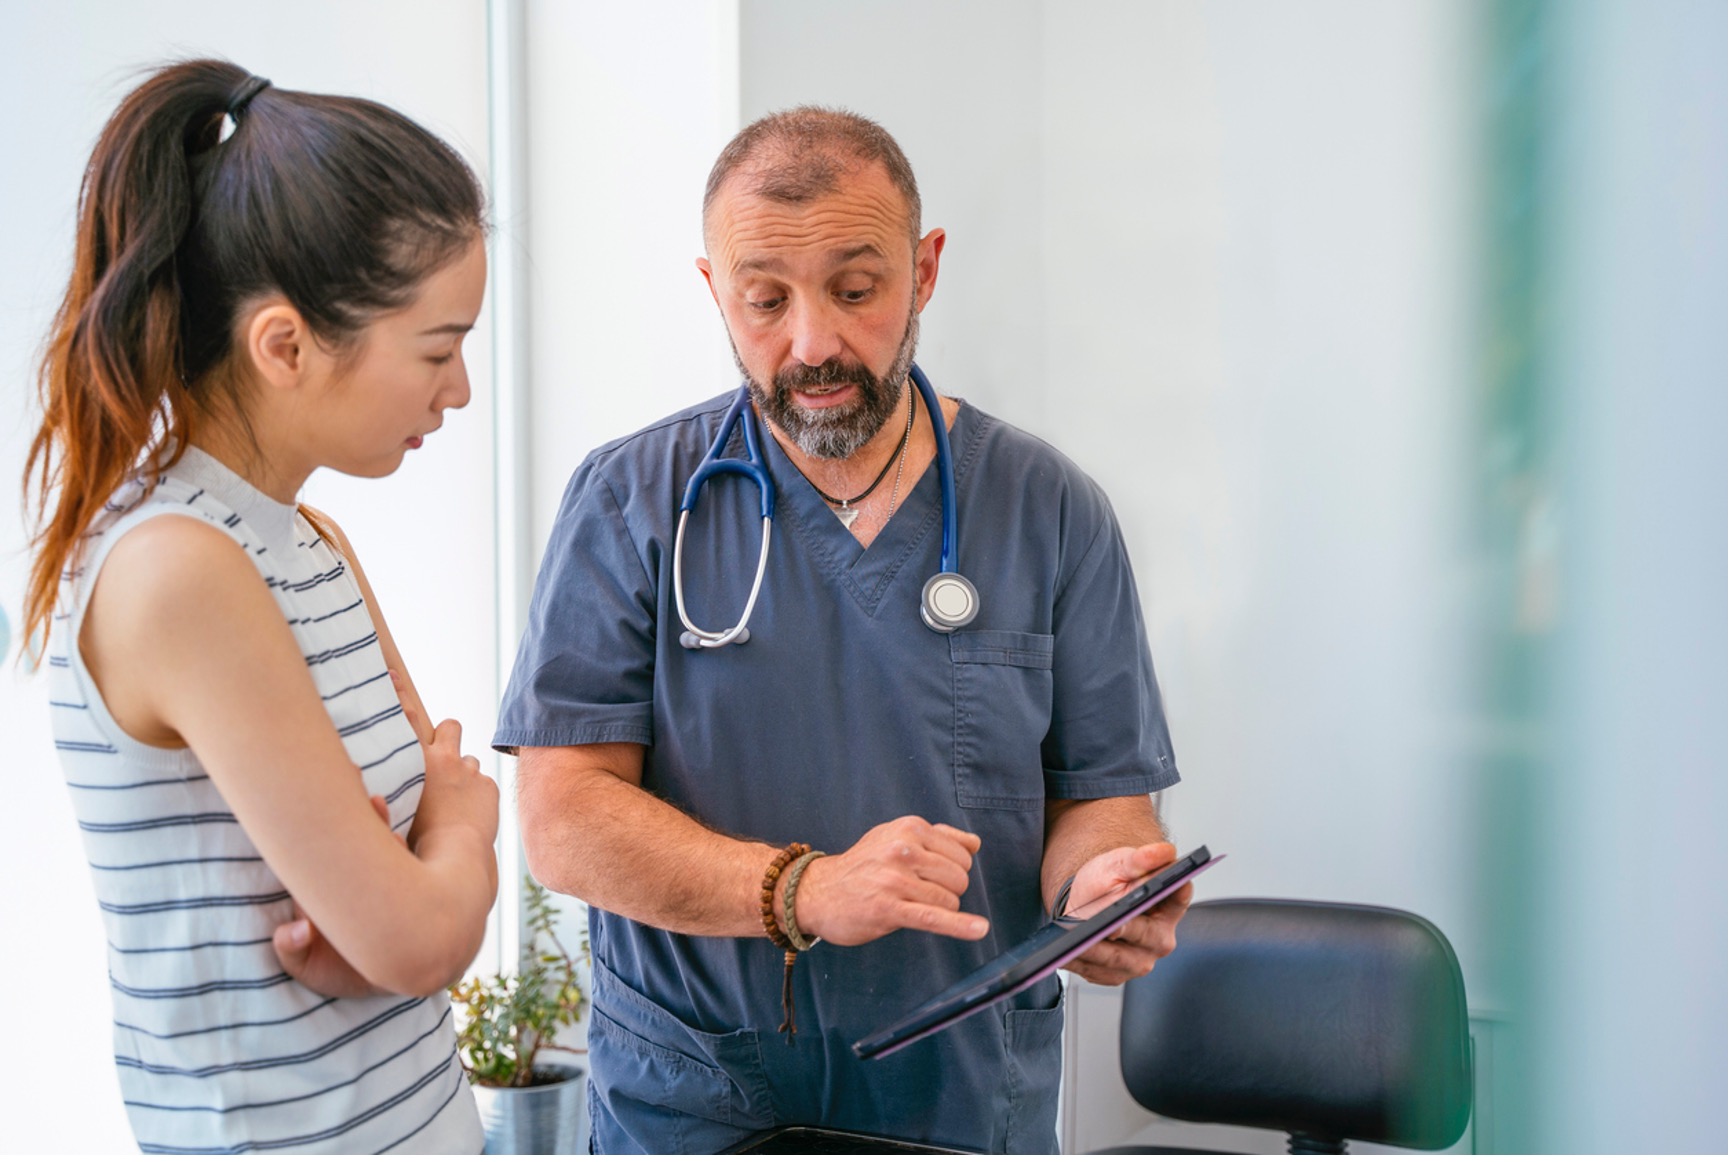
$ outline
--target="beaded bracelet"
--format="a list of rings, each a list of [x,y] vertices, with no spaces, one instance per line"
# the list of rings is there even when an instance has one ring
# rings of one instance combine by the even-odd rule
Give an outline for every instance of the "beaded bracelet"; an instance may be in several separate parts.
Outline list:
[[[807,854],[812,850],[810,845],[797,842],[788,845],[775,856],[767,867],[761,881],[761,920],[767,936],[779,949],[792,950],[792,946],[776,919],[774,908],[775,886],[789,862]]]
[[[767,936],[775,946],[784,951],[783,1009],[785,1019],[777,1031],[787,1034],[791,1042],[796,1031],[793,1010],[792,973],[798,950],[776,920],[774,906],[776,884],[789,862],[809,854],[812,850],[809,844],[795,842],[782,849],[769,863],[761,881],[761,920]]]

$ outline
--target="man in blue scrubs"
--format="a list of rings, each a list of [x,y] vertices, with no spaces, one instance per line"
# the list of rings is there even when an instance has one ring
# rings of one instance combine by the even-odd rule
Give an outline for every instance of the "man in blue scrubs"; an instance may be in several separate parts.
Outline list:
[[[909,375],[921,312],[934,291],[945,233],[920,230],[919,195],[905,156],[877,124],[849,114],[801,108],[755,122],[722,152],[705,193],[706,278],[755,399],[751,414],[777,496],[767,571],[746,644],[684,649],[673,584],[673,545],[681,494],[721,427],[731,397],[708,400],[592,453],[573,475],[551,538],[493,744],[519,754],[519,811],[529,865],[542,883],[590,902],[595,979],[590,1043],[592,1140],[597,1151],[716,1151],[775,1124],[818,1125],[978,1150],[1030,1152],[1054,1150],[1062,1013],[1056,977],[880,1061],[858,1061],[849,1046],[1035,930],[1064,889],[1080,904],[1173,860],[1149,794],[1178,780],[1131,572],[1112,511],[1098,487],[1054,449],[954,398],[941,400],[955,460],[960,568],[980,592],[979,617],[950,635],[930,630],[919,613],[921,587],[937,567],[941,520],[934,431]],[[757,490],[740,476],[714,477],[687,526],[682,572],[688,613],[699,627],[731,627],[745,605],[761,543]],[[1147,972],[1171,947],[1190,889],[1070,965],[1085,978],[1113,984]],[[782,1036],[784,954],[765,934],[760,881],[771,871],[775,928],[786,933],[784,847],[800,841],[829,854],[808,862],[795,889],[793,927],[821,941],[792,968],[793,1035]]]

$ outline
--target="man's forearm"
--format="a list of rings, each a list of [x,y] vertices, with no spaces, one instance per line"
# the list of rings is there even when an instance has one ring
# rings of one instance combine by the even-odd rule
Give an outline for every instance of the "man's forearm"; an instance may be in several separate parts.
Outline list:
[[[1050,800],[1047,806],[1046,838],[1042,865],[1041,886],[1043,904],[1050,908],[1061,887],[1091,858],[1109,850],[1167,841],[1167,832],[1156,813],[1150,795],[1136,795],[1092,800]]]
[[[777,848],[722,836],[635,785],[643,761],[641,748],[622,744],[571,748],[525,748],[519,753],[517,810],[531,874],[542,884],[611,912],[651,925],[690,935],[736,937],[762,935],[758,884]]]

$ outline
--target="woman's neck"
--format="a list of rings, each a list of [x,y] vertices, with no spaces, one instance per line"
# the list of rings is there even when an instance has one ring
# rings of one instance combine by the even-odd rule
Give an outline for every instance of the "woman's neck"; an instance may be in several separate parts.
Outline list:
[[[231,418],[211,417],[200,427],[191,442],[269,498],[283,504],[294,505],[312,469],[289,468],[293,458],[265,446],[240,422]]]

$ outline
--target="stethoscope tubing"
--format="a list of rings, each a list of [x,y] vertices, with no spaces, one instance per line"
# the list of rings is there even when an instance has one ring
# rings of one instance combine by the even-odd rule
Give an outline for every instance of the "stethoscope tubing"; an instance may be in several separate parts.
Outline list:
[[[679,637],[682,645],[692,649],[714,648],[749,640],[747,625],[761,591],[767,565],[774,510],[774,486],[759,446],[749,388],[742,384],[706,456],[688,482],[681,501],[672,562],[676,609],[685,630]],[[753,480],[759,491],[762,528],[759,558],[751,590],[740,620],[726,631],[706,631],[693,623],[684,605],[683,553],[686,525],[706,481],[719,474],[738,474]],[[911,363],[910,377],[922,397],[932,424],[941,497],[941,536],[940,569],[922,591],[921,618],[936,632],[949,633],[971,621],[979,607],[979,598],[971,584],[957,572],[957,501],[952,454],[944,414],[937,394],[923,372]],[[741,430],[748,458],[726,458],[722,455],[737,423]]]
[[[724,646],[737,641],[745,641],[749,636],[747,625],[759,595],[766,571],[772,523],[772,517],[762,517],[761,547],[754,581],[740,620],[730,630],[719,632],[702,630],[691,621],[684,604],[681,563],[683,555],[684,536],[691,509],[682,508],[676,532],[674,572],[674,583],[677,612],[687,632],[682,635],[682,643],[691,648],[710,648]]]
[[[928,411],[935,437],[937,468],[941,492],[941,536],[940,573],[957,573],[957,547],[956,543],[957,503],[950,442],[942,408],[937,395],[925,374],[916,366],[911,364],[910,375]]]
[[[747,476],[755,482],[759,491],[761,519],[772,520],[774,505],[774,488],[766,463],[761,454],[755,428],[750,412],[750,392],[744,384],[739,390],[707,455],[687,484],[680,508],[681,513],[687,513],[695,508],[702,487],[712,476],[729,473]],[[724,458],[722,454],[736,423],[741,427],[748,459]]]

